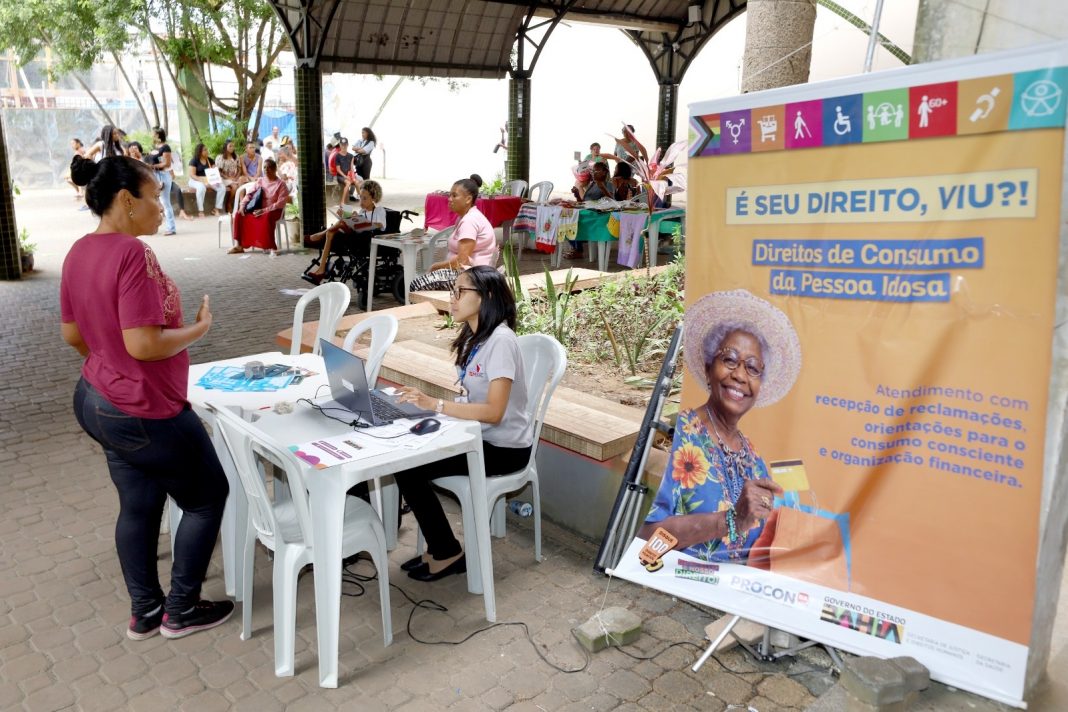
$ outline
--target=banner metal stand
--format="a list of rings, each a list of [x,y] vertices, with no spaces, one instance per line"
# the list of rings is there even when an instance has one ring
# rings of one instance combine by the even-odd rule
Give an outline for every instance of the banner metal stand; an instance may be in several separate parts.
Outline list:
[[[658,430],[669,437],[673,436],[673,429],[660,420],[660,416],[672,386],[677,358],[682,342],[683,325],[681,321],[676,328],[669,343],[658,377],[628,462],[595,562],[594,569],[603,575],[618,564],[624,552],[636,534],[643,513],[641,509],[649,488],[643,482],[644,471],[649,451],[653,441],[652,432]]]
[[[770,640],[771,634],[771,628],[765,625],[764,635],[755,648],[736,634],[733,629],[743,618],[738,615],[733,615],[725,627],[710,644],[690,669],[696,673],[715,652],[728,635],[733,636],[738,644],[757,660],[770,662],[789,656],[795,655],[806,648],[819,645],[823,647],[831,658],[839,674],[843,668],[843,662],[835,649],[828,645],[815,640],[806,640],[792,647],[773,652]]]

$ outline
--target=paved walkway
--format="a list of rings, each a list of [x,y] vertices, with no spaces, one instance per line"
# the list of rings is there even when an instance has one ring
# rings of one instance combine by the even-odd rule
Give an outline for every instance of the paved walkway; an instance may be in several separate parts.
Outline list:
[[[295,677],[274,677],[269,561],[261,549],[257,555],[252,640],[240,641],[237,618],[216,629],[180,640],[129,641],[124,632],[129,611],[112,538],[117,503],[100,450],[76,426],[69,404],[80,360],[58,337],[58,276],[68,244],[96,224],[88,214],[76,211],[66,192],[28,192],[17,200],[18,217],[39,243],[38,272],[21,282],[0,282],[1,354],[4,371],[0,400],[0,710],[256,710],[546,710],[722,710],[733,704],[763,712],[803,708],[834,681],[825,673],[828,657],[810,650],[792,662],[757,665],[734,650],[720,656],[730,673],[711,660],[697,675],[689,671],[707,622],[717,615],[663,595],[591,573],[596,546],[547,523],[544,531],[545,562],[534,563],[530,521],[509,517],[509,538],[493,542],[499,621],[524,621],[540,652],[564,670],[582,667],[584,657],[567,632],[606,604],[629,607],[643,617],[646,631],[630,653],[649,657],[673,643],[686,643],[646,661],[612,650],[595,655],[584,672],[566,673],[543,662],[519,626],[498,627],[457,646],[423,645],[415,640],[459,640],[484,625],[481,597],[467,594],[462,576],[428,585],[409,581],[396,566],[414,551],[413,521],[406,516],[390,579],[415,599],[432,598],[449,611],[417,610],[405,631],[412,605],[393,590],[394,643],[382,648],[377,594],[343,598],[339,689],[322,691],[317,685],[312,581],[306,575],[299,586]],[[307,286],[298,278],[308,256],[228,256],[216,246],[214,219],[179,224],[179,236],[148,238],[165,269],[182,288],[185,312],[192,315],[202,293],[211,294],[215,321],[209,336],[191,349],[194,362],[271,349],[275,333],[289,324],[295,299],[278,290]],[[1066,709],[1065,672],[1068,668],[1067,612],[1063,599],[1052,670],[1060,670],[1061,687],[1031,709]],[[999,710],[1005,707],[937,685],[923,698],[927,710]],[[393,186],[391,206],[419,206],[425,186]],[[221,562],[217,553],[205,585],[206,597],[222,597]],[[166,569],[170,552],[165,537],[160,546],[161,569]],[[448,514],[459,531],[459,512],[452,506]],[[523,270],[541,268],[535,255]]]

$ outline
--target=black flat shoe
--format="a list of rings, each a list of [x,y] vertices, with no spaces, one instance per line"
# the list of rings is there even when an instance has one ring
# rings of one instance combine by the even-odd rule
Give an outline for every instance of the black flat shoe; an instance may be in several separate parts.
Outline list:
[[[427,566],[421,555],[419,555],[401,564],[400,569],[406,572],[419,568],[421,566]]]
[[[458,559],[436,573],[431,573],[427,564],[425,568],[417,568],[408,572],[408,577],[418,581],[431,582],[455,574],[466,573],[466,559],[464,554]]]

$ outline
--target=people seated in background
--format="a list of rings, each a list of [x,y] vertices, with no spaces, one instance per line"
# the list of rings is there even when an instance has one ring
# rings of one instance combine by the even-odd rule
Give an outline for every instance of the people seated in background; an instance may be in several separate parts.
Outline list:
[[[490,477],[507,474],[520,470],[528,463],[533,443],[533,422],[528,416],[528,399],[522,354],[516,334],[516,303],[505,277],[491,266],[479,265],[462,272],[456,279],[451,296],[450,311],[455,321],[464,325],[452,346],[459,372],[462,397],[456,401],[433,398],[414,388],[403,388],[401,400],[447,416],[481,423],[485,474]],[[412,579],[428,582],[467,571],[462,547],[455,537],[432,485],[432,479],[446,475],[467,475],[467,456],[460,455],[396,473],[396,482],[418,523],[427,544],[426,553],[406,561],[401,567]]]
[[[349,143],[347,137],[342,137],[338,144],[337,150],[330,159],[330,173],[334,178],[341,192],[339,202],[342,206],[346,205],[352,191],[360,185],[361,181],[354,170],[354,155],[349,152]]]
[[[572,192],[576,199],[582,202],[590,202],[615,197],[615,189],[609,180],[607,162],[597,162],[592,165],[591,172],[591,180],[581,188],[573,188]],[[565,252],[564,257],[568,259],[580,258],[584,255],[583,243],[576,240],[569,240],[570,249]]]
[[[636,196],[638,191],[637,181],[633,177],[633,168],[630,164],[621,161],[617,164],[613,174],[612,183],[615,199],[621,201],[629,200]]]
[[[245,152],[242,156],[240,162],[242,173],[242,178],[247,181],[254,181],[263,175],[264,168],[262,159],[256,150],[257,147],[255,141],[248,141],[245,146]]]
[[[291,144],[287,144],[279,147],[277,151],[278,174],[286,183],[291,196],[296,196],[299,173],[296,154]]]
[[[476,206],[479,190],[483,182],[479,175],[473,174],[468,178],[456,181],[450,191],[448,204],[451,211],[459,215],[459,219],[448,241],[448,255],[445,261],[432,264],[427,273],[412,281],[408,291],[451,290],[458,275],[470,267],[478,265],[496,266],[498,252],[495,233],[492,225]]]
[[[305,243],[315,244],[325,240],[316,270],[301,276],[307,281],[318,285],[324,278],[332,249],[338,240],[361,240],[361,248],[365,242],[369,255],[370,239],[373,232],[384,230],[386,223],[386,208],[376,205],[382,198],[382,187],[375,181],[364,181],[360,189],[360,207],[346,217],[340,217],[346,213],[343,208],[339,213],[340,220],[326,230],[306,236]]]
[[[255,185],[246,192],[239,207],[235,212],[233,222],[233,239],[237,244],[229,250],[229,254],[243,253],[246,248],[261,248],[273,255],[277,249],[274,237],[276,223],[281,218],[284,205],[291,201],[286,183],[277,176],[277,163],[272,159],[268,159],[263,162],[263,174],[257,179]]]
[[[207,148],[204,143],[198,143],[194,150],[194,156],[190,160],[188,164],[191,170],[188,183],[195,193],[198,217],[204,217],[204,203],[207,190],[210,185],[215,191],[215,206],[212,212],[213,216],[218,216],[225,203],[226,192],[221,184],[215,185],[208,184],[207,169],[215,167],[215,161],[209,156]]]
[[[242,179],[240,160],[236,153],[233,140],[228,140],[224,145],[222,153],[216,157],[215,164],[223,181],[223,192],[231,201]]]

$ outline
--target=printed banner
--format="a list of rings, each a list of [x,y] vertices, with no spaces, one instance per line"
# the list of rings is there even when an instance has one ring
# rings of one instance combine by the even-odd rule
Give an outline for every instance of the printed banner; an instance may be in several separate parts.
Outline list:
[[[1057,272],[1068,67],[1068,44],[1036,51],[984,56],[692,105],[683,401],[668,467],[641,530],[614,575],[859,654],[915,656],[943,682],[1021,706],[1033,612]]]

